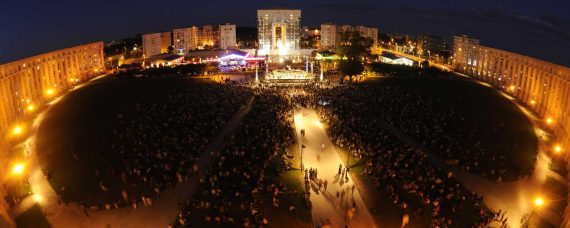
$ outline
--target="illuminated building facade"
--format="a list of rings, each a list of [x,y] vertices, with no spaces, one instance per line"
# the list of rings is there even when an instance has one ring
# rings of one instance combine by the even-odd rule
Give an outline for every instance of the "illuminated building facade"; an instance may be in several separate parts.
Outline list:
[[[192,51],[190,44],[191,46],[192,41],[191,36],[191,28],[181,28],[179,29],[174,29],[173,32],[173,40],[174,52],[178,54],[183,54],[188,53],[191,49]]]
[[[224,24],[226,25],[221,25],[219,26],[220,42],[220,49],[224,50],[237,47],[236,32],[236,25],[234,24]]]
[[[169,32],[166,32],[162,33],[158,33],[146,34],[142,36],[143,52],[146,58],[147,57],[155,56],[164,53],[168,52],[168,48],[171,44],[171,33]]]
[[[103,42],[93,43],[74,47],[48,53],[0,65],[0,128],[4,134],[6,129],[9,129],[33,107],[39,105],[47,98],[58,93],[62,93],[78,83],[86,81],[102,73],[104,68]]]
[[[526,104],[541,116],[550,121],[554,130],[560,141],[566,148],[570,147],[570,138],[568,134],[570,130],[570,68],[553,64],[548,62],[518,54],[480,45],[478,40],[463,36],[455,36],[453,51],[454,67],[457,71],[477,78],[507,92]]]
[[[292,55],[300,51],[301,25],[301,10],[277,9],[270,9],[266,10],[257,10],[258,22],[258,31],[259,55],[277,55],[281,56]]]
[[[369,27],[361,26],[341,25],[337,25],[328,23],[321,25],[321,49],[331,49],[335,48],[340,38],[340,33],[351,32],[359,32],[361,36],[369,39],[373,41],[373,47],[377,46],[378,40],[378,29]]]

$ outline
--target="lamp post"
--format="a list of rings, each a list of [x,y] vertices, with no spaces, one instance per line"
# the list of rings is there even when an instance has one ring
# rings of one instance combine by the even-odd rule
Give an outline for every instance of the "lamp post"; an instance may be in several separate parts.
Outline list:
[[[258,73],[258,63],[256,63],[255,72],[255,82],[258,83],[259,82]]]

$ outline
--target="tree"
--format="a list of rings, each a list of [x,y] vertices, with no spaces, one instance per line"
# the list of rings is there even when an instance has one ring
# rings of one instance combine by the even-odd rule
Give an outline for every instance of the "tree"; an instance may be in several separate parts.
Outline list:
[[[370,58],[371,54],[371,48],[373,44],[372,40],[361,36],[360,32],[344,32],[346,33],[341,33],[338,45],[337,46],[336,52],[340,58],[339,69],[340,74],[341,72],[341,84],[343,81],[342,77],[347,76],[353,76],[361,74],[364,71],[363,60]]]

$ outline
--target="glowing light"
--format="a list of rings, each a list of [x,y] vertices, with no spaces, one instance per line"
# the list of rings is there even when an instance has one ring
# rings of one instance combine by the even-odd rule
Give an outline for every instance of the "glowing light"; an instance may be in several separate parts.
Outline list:
[[[539,197],[538,197],[534,200],[534,204],[539,207],[543,205],[544,205],[544,201],[543,198]]]
[[[33,198],[37,203],[41,203],[43,200],[43,196],[42,196],[39,194],[35,194],[34,193]]]
[[[13,167],[12,169],[12,173],[15,175],[21,175],[24,171],[24,165],[20,163],[16,163]]]
[[[549,118],[546,119],[546,123],[550,125],[551,124],[555,121],[553,119],[549,117]]]
[[[508,88],[512,91],[514,91],[516,87],[513,85],[512,85]]]
[[[12,129],[12,134],[15,135],[20,135],[23,131],[23,127],[19,126],[15,126],[13,130]]]
[[[28,105],[26,109],[31,112],[32,111],[34,111],[35,107],[33,104],[29,104],[31,105]]]
[[[55,90],[50,88],[51,89],[47,89],[45,93],[47,96],[53,96],[54,95],[56,91]]]
[[[532,100],[530,101],[531,105],[535,105],[536,103],[536,101],[534,100]]]
[[[558,153],[562,152],[562,147],[560,145],[556,145],[554,148],[554,150],[557,154]]]

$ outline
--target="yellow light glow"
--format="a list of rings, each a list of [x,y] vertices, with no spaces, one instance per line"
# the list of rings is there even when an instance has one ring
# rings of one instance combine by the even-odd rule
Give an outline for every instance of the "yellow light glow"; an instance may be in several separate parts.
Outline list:
[[[562,152],[562,147],[560,145],[556,145],[554,148],[554,150],[557,154],[558,153]]]
[[[43,200],[43,196],[39,194],[35,194],[34,193],[33,198],[37,203],[41,203]]]
[[[23,128],[21,126],[17,126],[12,130],[12,134],[15,135],[19,135],[23,132]]]
[[[541,197],[537,197],[534,201],[535,205],[540,207],[540,206],[544,205],[544,201]]]
[[[47,96],[51,96],[55,94],[55,90],[53,89],[47,89],[45,93],[46,93]]]
[[[508,88],[512,91],[514,91],[516,87],[513,85]]]
[[[536,101],[534,100],[532,100],[530,101],[531,105],[535,105],[536,103]]]
[[[24,165],[20,163],[16,163],[13,167],[12,169],[12,173],[15,175],[21,175],[24,171]]]
[[[31,105],[28,105],[26,109],[31,112],[32,111],[36,108],[35,107],[33,104],[29,104]]]
[[[549,117],[549,118],[546,119],[546,123],[550,125],[551,124],[555,121],[553,119]]]

